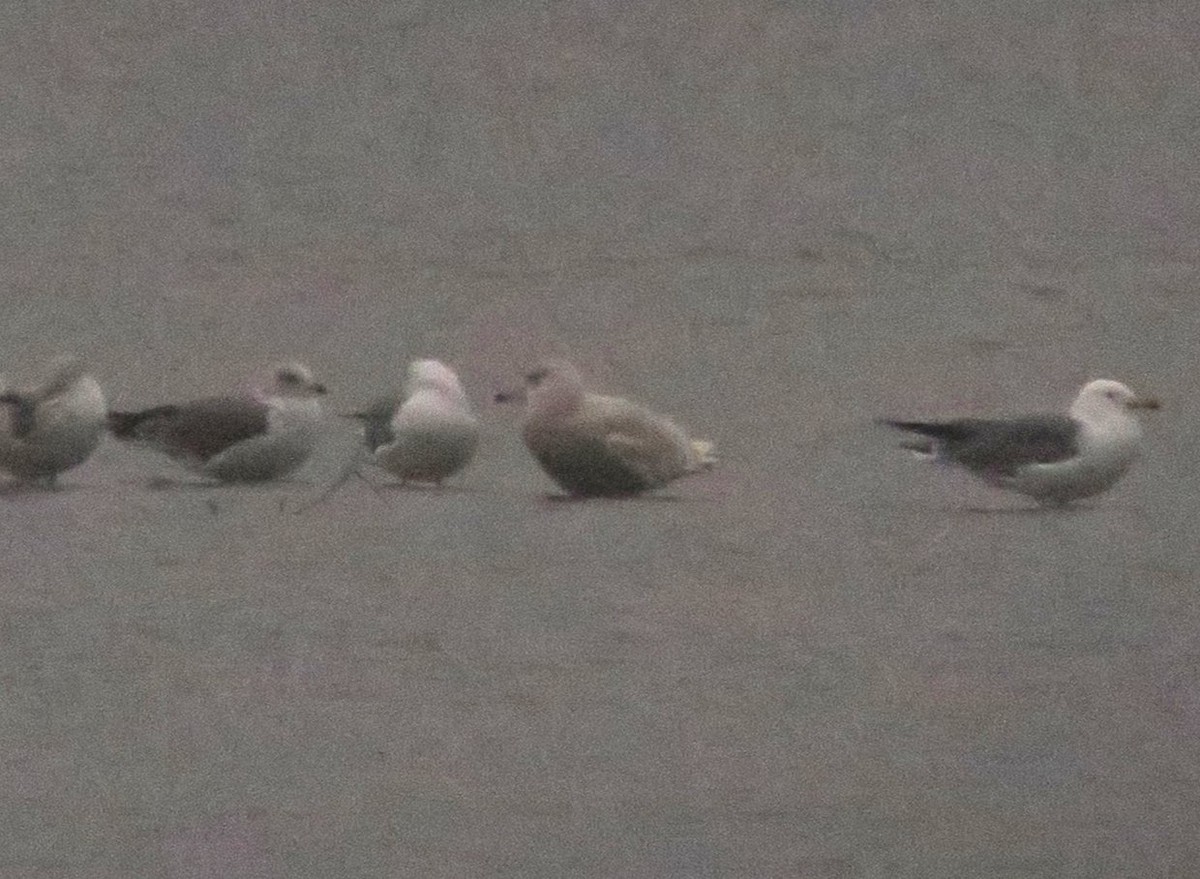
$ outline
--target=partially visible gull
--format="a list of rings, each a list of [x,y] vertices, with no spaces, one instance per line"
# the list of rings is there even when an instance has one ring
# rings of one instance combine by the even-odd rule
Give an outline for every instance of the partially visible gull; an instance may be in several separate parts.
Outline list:
[[[547,474],[566,492],[575,496],[627,496],[662,487],[683,476],[712,468],[716,462],[712,442],[691,439],[684,429],[668,418],[624,398],[588,393],[578,372],[568,363],[551,360],[527,375],[525,384],[526,414],[521,433],[525,444]],[[519,398],[520,394],[502,393],[495,395],[499,403]]]
[[[279,478],[294,472],[308,460],[317,445],[321,407],[318,399],[326,390],[305,365],[287,361],[272,368],[265,379],[249,392],[231,396],[205,398],[179,404],[168,404],[134,412],[110,412],[107,420],[114,437],[155,448],[206,477],[225,482],[255,482]]]
[[[437,360],[418,360],[410,364],[405,390],[407,398],[401,403],[394,398],[384,398],[352,416],[362,421],[364,426],[364,440],[377,465],[405,481],[438,483],[467,466],[474,454],[479,440],[478,424],[458,377],[454,371]]]
[[[106,404],[103,393],[96,379],[87,373],[81,361],[74,357],[62,357],[52,362],[48,378],[40,385],[27,389],[9,388],[0,393],[0,468],[20,479],[52,486],[58,474],[83,463],[98,446],[104,431]]]
[[[1059,505],[1104,492],[1117,483],[1138,456],[1142,431],[1135,410],[1160,408],[1157,399],[1140,398],[1120,382],[1096,379],[1083,386],[1066,415],[1050,414],[1003,419],[965,418],[941,422],[908,421],[884,419],[882,423],[916,435],[906,447],[936,460],[960,466],[993,487],[1017,491],[1045,505]]]

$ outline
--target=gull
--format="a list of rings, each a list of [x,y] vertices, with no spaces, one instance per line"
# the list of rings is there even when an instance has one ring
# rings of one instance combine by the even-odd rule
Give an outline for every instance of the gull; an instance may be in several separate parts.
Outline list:
[[[437,485],[466,466],[474,455],[479,439],[479,426],[458,377],[452,369],[437,360],[416,360],[410,364],[405,390],[406,398],[401,404],[394,398],[383,398],[361,411],[349,415],[363,422],[365,444],[379,467],[399,477],[402,482],[427,482]]]
[[[965,418],[936,422],[882,419],[881,423],[916,435],[905,447],[935,460],[962,467],[989,485],[1021,493],[1046,506],[1057,506],[1107,491],[1122,478],[1139,454],[1142,429],[1135,411],[1159,409],[1158,400],[1137,397],[1127,386],[1115,381],[1103,379],[1089,382],[1080,391],[1066,414],[1032,415],[1008,419]]]
[[[5,388],[0,395],[0,468],[21,480],[39,482],[49,487],[54,485],[58,474],[83,463],[98,446],[104,431],[106,404],[102,388],[77,357],[65,356],[52,361],[47,379],[40,385],[27,389]]]
[[[298,469],[309,459],[317,444],[321,407],[318,399],[326,390],[305,365],[291,361],[275,365],[253,390],[237,395],[211,397],[178,404],[166,404],[135,412],[109,412],[108,419],[109,430],[118,439],[154,448],[206,477],[223,482],[259,482],[283,477]]]
[[[681,477],[712,468],[717,463],[712,442],[691,439],[685,430],[673,421],[625,398],[588,393],[576,368],[563,361],[549,361],[527,375],[525,385],[526,413],[522,429],[524,443],[546,473],[567,493],[574,496],[627,496],[662,487]],[[522,394],[497,393],[497,403],[518,399]]]

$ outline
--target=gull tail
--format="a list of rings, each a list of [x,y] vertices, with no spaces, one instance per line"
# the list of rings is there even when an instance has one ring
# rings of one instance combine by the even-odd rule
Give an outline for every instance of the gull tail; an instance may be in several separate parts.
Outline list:
[[[710,470],[716,466],[719,460],[716,454],[715,444],[711,441],[694,439],[689,442],[692,461],[692,470]]]
[[[961,433],[959,426],[952,423],[909,421],[886,419],[876,419],[879,424],[913,434],[902,441],[901,447],[923,458],[936,458],[939,444],[959,437]]]
[[[25,437],[33,430],[36,424],[36,412],[37,404],[30,396],[13,391],[8,391],[0,395],[0,404],[12,406],[11,434],[17,438]]]

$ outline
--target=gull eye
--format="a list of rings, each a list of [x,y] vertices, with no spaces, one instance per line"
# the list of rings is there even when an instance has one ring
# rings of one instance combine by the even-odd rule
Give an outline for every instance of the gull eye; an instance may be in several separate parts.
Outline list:
[[[301,379],[299,375],[292,371],[288,370],[279,372],[277,375],[278,380],[283,384],[288,385],[297,385],[301,383]]]
[[[528,385],[535,387],[541,383],[546,378],[548,371],[544,369],[539,369],[527,374],[526,381]]]

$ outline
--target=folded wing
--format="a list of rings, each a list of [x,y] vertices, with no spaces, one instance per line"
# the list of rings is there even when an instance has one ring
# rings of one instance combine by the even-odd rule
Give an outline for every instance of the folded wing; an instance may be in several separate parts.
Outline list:
[[[945,422],[885,421],[887,425],[927,438],[939,456],[973,471],[1010,474],[1027,465],[1062,462],[1079,454],[1079,424],[1066,415],[1044,415],[1010,419],[959,419]]]
[[[108,418],[109,429],[116,438],[154,446],[172,457],[205,462],[237,443],[266,433],[268,429],[268,407],[250,398],[229,397],[203,399],[183,404],[159,406],[137,412],[110,412]]]

